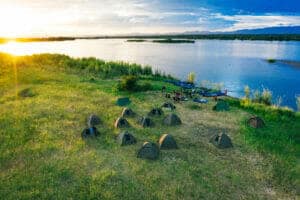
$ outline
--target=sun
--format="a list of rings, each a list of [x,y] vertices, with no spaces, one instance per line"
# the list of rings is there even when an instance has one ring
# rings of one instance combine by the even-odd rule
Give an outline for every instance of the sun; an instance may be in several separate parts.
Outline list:
[[[29,9],[22,7],[14,5],[1,5],[0,10],[0,37],[16,37],[22,35],[30,34],[30,32],[32,28],[33,23],[32,18],[33,16]]]

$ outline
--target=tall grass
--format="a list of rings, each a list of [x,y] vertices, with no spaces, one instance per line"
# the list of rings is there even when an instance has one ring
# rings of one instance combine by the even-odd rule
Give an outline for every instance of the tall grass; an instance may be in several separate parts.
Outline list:
[[[296,96],[296,101],[298,110],[300,113],[300,96],[298,96],[297,98]]]
[[[244,98],[244,102],[251,103],[251,102],[263,104],[268,105],[272,105],[272,100],[273,96],[271,91],[269,89],[263,88],[263,91],[256,90],[252,93],[250,88],[249,86],[245,86],[244,89],[245,96]],[[279,100],[278,101],[279,103]]]
[[[193,83],[195,83],[195,79],[196,75],[194,72],[190,72],[188,75],[187,80],[187,82],[195,84]]]
[[[153,72],[152,68],[148,65],[144,66],[138,64],[119,61],[119,62],[106,61],[92,57],[88,58],[72,58],[68,56],[64,55],[56,54],[41,54],[37,55],[18,57],[17,64],[22,67],[30,66],[34,65],[40,67],[47,67],[51,66],[53,69],[53,65],[62,70],[67,70],[75,72],[85,73],[91,73],[98,77],[105,78],[109,78],[120,77],[125,75],[148,76],[153,76],[165,78],[169,77],[160,71]]]

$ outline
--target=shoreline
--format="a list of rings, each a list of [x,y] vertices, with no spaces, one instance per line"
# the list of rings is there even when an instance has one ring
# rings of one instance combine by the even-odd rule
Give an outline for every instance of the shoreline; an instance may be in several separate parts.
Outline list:
[[[155,39],[168,40],[172,39],[185,40],[225,40],[258,41],[300,41],[300,34],[285,34],[287,35],[281,34],[260,34],[262,35],[254,34],[210,34],[206,35],[148,35],[138,36],[134,35],[130,36],[94,36],[78,37],[68,36],[46,37],[26,37],[12,38],[0,37],[0,43],[6,43],[10,41],[23,42],[37,42],[58,41],[65,41],[81,39],[119,39],[138,40]]]

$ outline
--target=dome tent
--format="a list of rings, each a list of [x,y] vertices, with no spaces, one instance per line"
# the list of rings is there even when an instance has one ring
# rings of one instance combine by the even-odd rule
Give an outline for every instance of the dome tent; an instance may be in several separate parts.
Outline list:
[[[135,114],[131,108],[124,108],[122,112],[122,117],[134,117],[135,115]]]
[[[132,134],[127,131],[123,131],[125,132],[122,132],[118,135],[117,140],[118,143],[122,146],[135,144],[137,142],[135,138]]]
[[[115,122],[114,126],[117,128],[126,128],[130,127],[130,125],[128,121],[124,118],[123,117],[119,117]]]
[[[261,128],[265,126],[265,123],[260,117],[254,116],[250,118],[250,120],[249,118],[247,122],[250,127],[255,128]]]
[[[217,134],[213,136],[210,140],[210,142],[218,148],[222,149],[227,148],[233,147],[231,140],[229,137],[229,136],[224,133],[219,133],[221,134]]]
[[[176,114],[173,113],[168,115],[164,118],[163,123],[168,126],[173,126],[180,125],[182,123],[181,120]]]
[[[164,150],[171,149],[177,149],[178,147],[176,142],[172,135],[168,134],[165,134],[161,136],[159,140],[159,145],[160,149],[166,149]]]
[[[158,146],[154,143],[150,142],[145,142],[139,150],[138,149],[137,156],[138,158],[147,159],[153,160],[158,159],[159,155],[159,150]]]
[[[87,119],[87,123],[88,127],[93,127],[98,125],[102,122],[101,121],[100,119],[97,115],[94,114],[90,115]]]
[[[100,134],[97,129],[96,127],[89,127],[91,128],[87,128],[83,130],[81,134],[82,138],[95,137],[100,135]]]
[[[154,126],[154,122],[148,117],[141,117],[138,121],[138,122],[142,127],[147,128],[145,127],[150,127]]]

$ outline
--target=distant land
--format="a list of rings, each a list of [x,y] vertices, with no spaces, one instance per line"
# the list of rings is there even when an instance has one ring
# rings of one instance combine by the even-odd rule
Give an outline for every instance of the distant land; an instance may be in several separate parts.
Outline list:
[[[254,29],[246,29],[228,32],[215,32],[203,31],[185,32],[182,34],[191,35],[196,35],[200,34],[200,35],[219,34],[281,34],[300,34],[300,26],[287,26],[285,27],[273,27]]]
[[[204,39],[234,40],[256,40],[279,41],[300,41],[300,26],[295,26],[291,27],[275,27],[256,29],[251,29],[239,30],[231,32],[216,32],[198,31],[178,33],[158,34],[137,34],[120,35],[104,36],[106,35],[98,36],[91,36],[69,37],[50,37],[14,38],[0,38],[0,43],[5,43],[12,40],[19,42],[35,42],[58,41],[63,41],[81,39],[129,39],[128,42],[142,42],[146,39],[162,39],[166,40],[177,39],[189,40]]]

